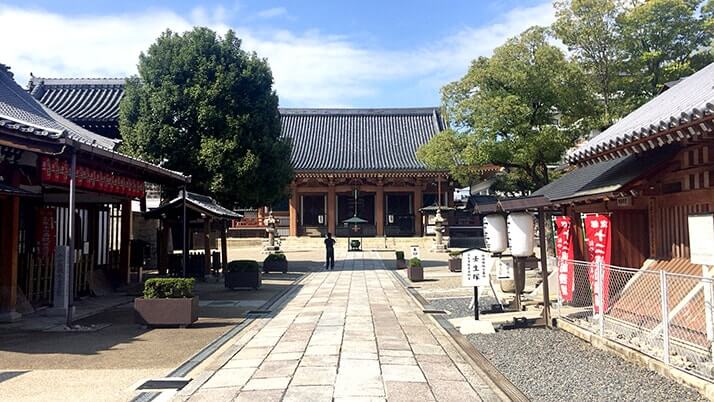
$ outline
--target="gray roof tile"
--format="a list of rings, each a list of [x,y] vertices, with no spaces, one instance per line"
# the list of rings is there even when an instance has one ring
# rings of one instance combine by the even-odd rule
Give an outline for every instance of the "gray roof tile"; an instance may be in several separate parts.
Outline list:
[[[83,79],[45,78],[33,77],[30,82],[31,94],[35,98],[51,109],[68,119],[78,124],[94,122],[108,122],[116,124],[118,119],[119,103],[123,95],[125,79],[108,78],[104,79]]]
[[[575,163],[618,146],[647,137],[713,113],[714,109],[714,62],[690,76],[683,79],[675,85],[654,98],[617,122],[595,137],[568,153],[567,158],[570,162]]]
[[[650,155],[634,154],[580,167],[566,174],[531,194],[531,196],[544,196],[551,201],[555,201],[614,192],[619,190],[628,183],[655,169],[659,166],[677,151],[678,145],[670,145]]]
[[[420,146],[426,143],[436,134],[444,129],[444,124],[437,108],[353,109],[299,109],[281,108],[282,135],[291,139],[293,146],[291,159],[295,170],[302,171],[339,170],[343,171],[358,170],[424,170],[427,166],[416,160],[415,153]],[[123,93],[124,79],[82,79],[34,78],[30,83],[32,95],[48,107],[79,124],[83,124],[90,119],[98,119],[110,124],[118,119],[119,101]]]
[[[415,153],[420,146],[426,143],[445,127],[437,108],[396,108],[394,109],[281,109],[282,134],[292,140],[293,148],[291,160],[296,171],[342,171],[423,170],[427,167],[417,160]]]
[[[117,142],[108,138],[93,133],[69,121],[35,99],[18,85],[14,80],[12,74],[7,66],[0,64],[0,125],[9,128],[25,132],[56,138],[66,135],[73,140],[111,150],[115,148]]]

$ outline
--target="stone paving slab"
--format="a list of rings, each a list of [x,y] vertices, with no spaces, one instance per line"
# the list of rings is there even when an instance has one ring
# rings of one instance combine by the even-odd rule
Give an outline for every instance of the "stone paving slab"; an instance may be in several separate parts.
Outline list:
[[[474,374],[476,369],[466,363],[455,345],[441,328],[429,317],[425,315],[400,283],[395,279],[375,253],[348,253],[340,256],[334,271],[315,272],[305,279],[292,299],[271,313],[249,339],[236,341],[241,348],[201,386],[189,397],[198,400],[209,398],[216,401],[275,401],[471,401],[494,400],[495,393]]]

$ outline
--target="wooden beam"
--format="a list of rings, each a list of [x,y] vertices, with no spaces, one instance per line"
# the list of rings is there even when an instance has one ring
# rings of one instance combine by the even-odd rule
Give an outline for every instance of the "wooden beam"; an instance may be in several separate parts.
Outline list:
[[[330,183],[328,186],[327,201],[327,208],[326,215],[327,222],[328,232],[334,235],[336,231],[337,220],[336,201],[336,192],[334,183]]]
[[[384,188],[382,185],[378,185],[375,197],[375,216],[376,236],[384,236],[385,230],[385,226],[384,195]]]
[[[297,218],[299,198],[297,187],[294,182],[291,186],[291,196],[289,202],[289,236],[296,237],[298,233],[298,220]]]
[[[210,241],[211,223],[209,217],[204,217],[204,228],[203,232],[204,236],[204,276],[210,273],[211,269],[211,252]]]
[[[222,224],[223,226],[221,232],[221,261],[222,269],[223,273],[227,272],[228,257],[227,238],[227,222],[223,220]]]
[[[423,199],[422,184],[420,179],[414,188],[413,195],[414,193],[413,205],[414,203],[415,231],[415,236],[420,237],[423,235],[423,227],[422,214],[420,210],[422,207]]]
[[[120,263],[119,270],[123,283],[128,283],[130,277],[131,245],[132,219],[131,200],[126,200],[121,203],[121,222],[120,245]]]

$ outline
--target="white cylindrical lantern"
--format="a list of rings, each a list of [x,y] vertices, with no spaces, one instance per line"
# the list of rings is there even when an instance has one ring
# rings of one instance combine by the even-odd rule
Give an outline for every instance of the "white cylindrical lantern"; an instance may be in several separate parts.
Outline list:
[[[533,255],[534,249],[534,219],[532,215],[526,212],[509,213],[508,220],[508,226],[509,242],[511,249],[511,254],[516,257],[528,257]]]
[[[507,239],[507,231],[506,220],[502,215],[496,214],[485,215],[483,219],[484,235],[485,244],[489,252],[494,253],[500,253],[506,250],[508,246]]]

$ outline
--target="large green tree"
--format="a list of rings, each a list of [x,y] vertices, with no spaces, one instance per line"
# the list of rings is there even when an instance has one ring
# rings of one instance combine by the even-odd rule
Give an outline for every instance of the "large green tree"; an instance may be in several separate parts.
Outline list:
[[[442,91],[443,102],[450,127],[418,151],[418,157],[430,166],[449,169],[456,179],[465,185],[475,180],[481,166],[491,164],[502,166],[508,171],[501,176],[497,188],[507,192],[527,192],[548,183],[550,179],[548,165],[558,162],[565,151],[590,123],[593,112],[592,91],[584,74],[577,64],[568,60],[559,48],[551,44],[548,29],[534,27],[494,50],[492,57],[481,57],[475,60],[464,77],[445,86]]]
[[[633,109],[656,95],[666,82],[680,78],[693,72],[712,61],[711,55],[706,48],[710,45],[711,34],[709,21],[711,17],[706,11],[712,6],[706,5],[704,14],[700,12],[701,0],[635,0],[632,7],[626,7],[617,19],[621,38],[620,44],[625,55],[623,75],[623,91],[629,110]]]
[[[622,67],[623,53],[620,44],[620,35],[617,20],[622,10],[617,0],[560,0],[555,2],[556,13],[557,19],[553,26],[556,37],[564,43],[572,54],[574,60],[578,62],[592,81],[601,100],[602,112],[602,125],[607,126],[622,113],[618,96],[620,75]]]
[[[241,48],[241,42],[231,30],[223,38],[207,28],[196,28],[182,35],[166,30],[146,52],[140,55],[138,69],[139,75],[128,80],[120,109],[120,128],[123,140],[122,150],[172,169],[192,175],[191,190],[209,194],[232,205],[253,206],[266,205],[283,197],[292,176],[290,161],[290,144],[280,136],[280,119],[277,96],[273,88],[273,77],[267,61]]]

